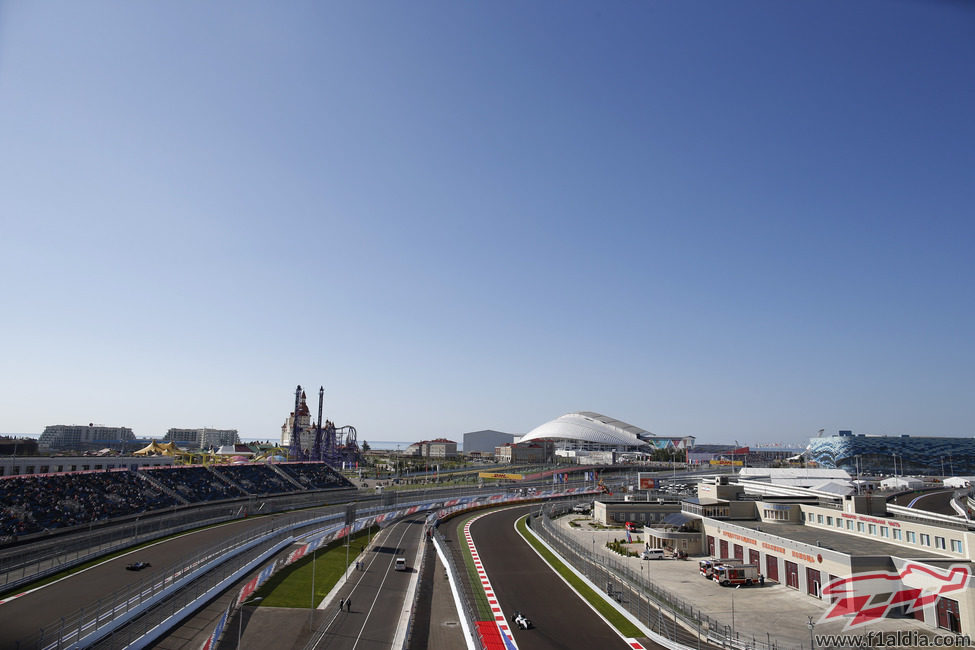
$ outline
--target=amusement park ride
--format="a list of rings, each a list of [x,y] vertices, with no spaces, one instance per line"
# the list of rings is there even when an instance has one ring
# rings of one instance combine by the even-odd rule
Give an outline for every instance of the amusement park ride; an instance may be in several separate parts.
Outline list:
[[[310,453],[301,447],[301,431],[298,415],[303,392],[299,384],[295,393],[295,408],[289,450],[289,461],[322,461],[334,467],[339,467],[344,463],[356,463],[362,460],[361,451],[358,445],[356,429],[352,426],[337,427],[330,421],[326,420],[323,427],[322,418],[324,388],[320,387],[317,423],[314,428],[315,433],[314,442]]]

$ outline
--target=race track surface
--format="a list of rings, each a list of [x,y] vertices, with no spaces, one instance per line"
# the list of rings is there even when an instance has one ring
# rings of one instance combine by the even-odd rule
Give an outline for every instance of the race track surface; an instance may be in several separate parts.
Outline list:
[[[532,620],[535,628],[525,631],[513,628],[514,639],[521,650],[540,650],[578,648],[629,648],[628,644],[536,554],[514,529],[514,522],[530,510],[526,507],[504,510],[484,516],[471,526],[471,533],[483,564],[505,616],[509,619],[513,610],[519,610]],[[448,523],[445,529],[451,544],[462,544],[457,538],[457,519]]]

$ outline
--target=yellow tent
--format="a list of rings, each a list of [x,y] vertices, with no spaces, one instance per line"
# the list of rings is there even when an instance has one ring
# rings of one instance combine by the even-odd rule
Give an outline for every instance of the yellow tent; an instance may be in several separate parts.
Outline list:
[[[163,445],[154,440],[144,448],[134,452],[133,455],[143,456],[157,454],[161,455],[164,454],[171,455],[168,445]]]

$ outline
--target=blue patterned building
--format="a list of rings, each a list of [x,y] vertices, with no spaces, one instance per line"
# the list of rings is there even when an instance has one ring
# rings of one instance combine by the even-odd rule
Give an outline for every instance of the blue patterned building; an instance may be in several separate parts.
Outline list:
[[[975,475],[975,438],[966,438],[854,435],[851,431],[839,431],[837,436],[812,438],[807,449],[807,458],[823,467],[844,469],[855,475],[858,464],[860,473],[873,474],[929,475]]]

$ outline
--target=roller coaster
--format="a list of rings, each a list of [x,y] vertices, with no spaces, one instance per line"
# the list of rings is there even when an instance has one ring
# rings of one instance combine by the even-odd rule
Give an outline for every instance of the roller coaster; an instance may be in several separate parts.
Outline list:
[[[311,452],[302,448],[298,415],[303,391],[299,384],[295,393],[295,408],[289,452],[289,460],[298,461],[322,461],[334,467],[354,465],[362,461],[362,452],[357,441],[357,433],[355,427],[348,425],[337,428],[330,420],[326,420],[323,427],[322,418],[324,387],[320,388],[317,424],[315,426],[315,437]]]

